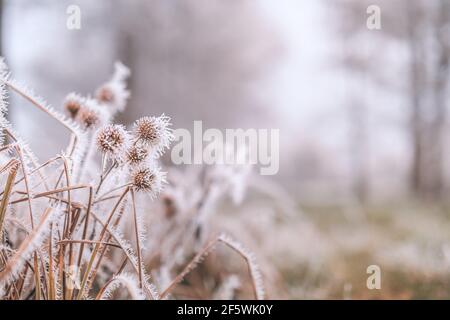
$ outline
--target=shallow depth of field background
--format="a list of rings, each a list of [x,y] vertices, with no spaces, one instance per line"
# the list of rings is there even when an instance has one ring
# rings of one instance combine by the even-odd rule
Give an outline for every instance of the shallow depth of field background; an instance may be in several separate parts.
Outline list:
[[[58,109],[65,95],[73,90],[87,95],[110,76],[116,59],[131,67],[131,99],[128,109],[118,120],[128,125],[139,116],[165,113],[173,118],[174,127],[192,129],[194,120],[202,120],[204,128],[280,128],[280,173],[272,177],[254,177],[242,206],[236,208],[224,201],[221,214],[228,217],[222,227],[234,229],[255,253],[261,265],[270,270],[276,286],[269,293],[272,298],[450,298],[450,180],[448,104],[450,49],[450,0],[382,0],[236,1],[201,0],[139,1],[118,0],[112,1],[2,0],[1,5],[1,51],[16,78],[27,83]],[[31,145],[45,141],[46,149],[35,149],[38,156],[47,157],[61,151],[64,143],[57,138],[61,128],[46,126],[47,118],[12,94],[9,118]],[[82,28],[77,32],[66,28],[66,7],[75,3],[81,7]],[[367,290],[366,267],[379,264],[382,272],[382,290]],[[382,30],[370,30],[366,28],[367,8],[371,3],[381,7]]]

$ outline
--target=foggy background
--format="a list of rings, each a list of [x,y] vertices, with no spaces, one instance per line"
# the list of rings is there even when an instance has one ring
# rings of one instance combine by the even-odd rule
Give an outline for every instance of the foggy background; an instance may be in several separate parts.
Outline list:
[[[450,43],[450,0],[389,0],[363,1],[359,0],[307,1],[286,0],[279,2],[268,0],[251,1],[185,0],[151,1],[100,1],[2,0],[1,50],[15,78],[28,84],[58,109],[64,98],[71,91],[89,95],[112,74],[114,60],[120,60],[132,69],[130,105],[117,121],[130,124],[139,116],[166,114],[172,118],[174,127],[193,130],[193,120],[202,120],[205,128],[255,128],[280,129],[280,173],[270,179],[280,186],[298,206],[298,215],[316,222],[324,241],[333,241],[350,230],[348,242],[378,257],[372,243],[391,236],[401,242],[386,246],[396,251],[383,251],[384,255],[406,261],[400,252],[411,258],[405,269],[412,269],[431,245],[439,266],[446,272],[447,233],[449,225],[447,207],[450,180],[448,102]],[[36,151],[38,156],[46,157],[63,149],[64,143],[52,145],[63,129],[49,126],[43,114],[25,106],[26,102],[12,95],[10,119],[31,144],[45,140],[52,148]],[[366,27],[367,7],[372,4],[381,7],[381,30],[370,30]],[[81,30],[68,30],[66,9],[71,3],[81,7]],[[399,236],[398,225],[418,223],[420,231],[407,229],[408,240]],[[343,274],[338,291],[348,293],[347,278]],[[404,291],[395,289],[392,296],[401,297]],[[332,234],[327,233],[331,224],[334,228]],[[363,237],[370,233],[370,241]]]

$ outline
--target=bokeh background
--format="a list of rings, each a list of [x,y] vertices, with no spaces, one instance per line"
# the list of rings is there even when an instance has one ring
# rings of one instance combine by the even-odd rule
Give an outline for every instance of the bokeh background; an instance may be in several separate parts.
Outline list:
[[[280,173],[272,177],[255,177],[249,185],[248,198],[240,207],[227,208],[223,203],[224,226],[238,230],[274,279],[272,298],[450,298],[450,214],[448,198],[450,182],[448,96],[450,47],[450,0],[444,0],[285,0],[281,2],[269,0],[173,0],[161,1],[127,0],[68,1],[64,0],[1,0],[1,55],[5,56],[14,77],[28,84],[58,109],[69,92],[91,93],[111,75],[114,61],[120,60],[131,68],[131,99],[127,111],[117,120],[128,125],[140,116],[166,114],[172,117],[174,127],[192,129],[194,120],[203,120],[205,128],[280,128]],[[38,156],[45,158],[63,150],[65,141],[58,139],[63,129],[49,125],[47,118],[12,94],[9,118],[33,147],[45,141],[46,148],[35,149]],[[382,273],[382,290],[368,290],[366,267],[374,264],[380,266]],[[66,9],[73,3],[81,8],[81,30],[68,30]],[[369,30],[366,25],[368,5],[378,5],[381,10],[381,30]]]

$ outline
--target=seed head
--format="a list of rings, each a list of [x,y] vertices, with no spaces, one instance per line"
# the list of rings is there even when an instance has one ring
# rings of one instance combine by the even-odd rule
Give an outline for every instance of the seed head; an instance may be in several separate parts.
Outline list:
[[[84,98],[79,95],[75,93],[71,93],[65,98],[64,105],[64,109],[66,112],[70,117],[70,118],[74,119],[76,118],[79,111],[83,106],[84,104]]]
[[[86,99],[84,103],[77,113],[77,120],[84,128],[89,129],[96,128],[108,122],[108,115],[105,110],[102,109],[95,100],[91,99]]]
[[[163,183],[165,183],[165,179],[166,173],[162,172],[157,169],[146,167],[140,167],[133,171],[131,176],[132,180],[132,184],[136,191],[140,192],[141,191],[148,193],[152,197],[150,198],[154,198],[160,193],[162,189]]]
[[[97,90],[96,94],[96,98],[99,102],[109,104],[107,103],[112,103],[114,100],[114,94],[112,90],[112,89],[105,85],[104,85]]]
[[[103,153],[108,153],[114,156],[118,157],[127,145],[128,143],[128,134],[125,129],[122,125],[114,125],[110,124],[112,125],[107,125],[99,129],[96,136],[96,141],[98,149]]]
[[[85,128],[89,128],[98,126],[100,120],[97,112],[94,111],[86,108],[82,108],[79,112],[78,118]]]
[[[144,117],[139,119],[135,122],[134,131],[137,140],[151,147],[152,151],[158,156],[162,154],[165,149],[169,147],[170,143],[174,138],[172,133],[172,129],[169,128],[170,124],[170,118],[164,115],[158,117]]]
[[[130,72],[128,68],[121,63],[116,61],[115,67],[115,71],[111,80],[107,82],[98,88],[95,96],[98,102],[108,107],[108,111],[113,115],[116,113],[125,109],[129,96],[129,92],[126,88],[126,80],[129,76]]]
[[[139,164],[146,160],[146,159],[148,155],[148,150],[139,145],[135,145],[130,147],[127,151],[127,160],[133,165]]]

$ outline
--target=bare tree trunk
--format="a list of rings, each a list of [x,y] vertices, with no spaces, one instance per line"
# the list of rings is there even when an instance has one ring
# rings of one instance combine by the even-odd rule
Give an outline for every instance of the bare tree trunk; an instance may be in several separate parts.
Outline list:
[[[424,145],[423,136],[424,127],[423,122],[423,118],[421,108],[420,89],[419,80],[420,76],[419,65],[416,46],[412,40],[411,47],[411,54],[410,75],[411,97],[411,123],[412,153],[411,184],[412,191],[417,195],[420,195],[423,191],[423,172],[422,174],[424,152],[423,143]]]
[[[437,58],[434,67],[434,78],[432,91],[433,95],[433,106],[434,116],[431,123],[429,141],[430,150],[429,173],[430,177],[429,190],[429,195],[433,198],[439,198],[443,195],[444,181],[444,153],[445,143],[444,134],[447,115],[447,105],[446,101],[447,95],[449,64],[449,54],[448,41],[449,33],[447,29],[447,25],[449,21],[449,11],[450,7],[448,1],[442,0],[437,7],[437,17],[435,20],[433,32],[436,38],[436,48]]]
[[[369,187],[369,182],[367,166],[368,164],[368,158],[367,154],[368,150],[367,127],[367,107],[364,102],[360,102],[359,99],[355,99],[351,102],[349,115],[350,123],[350,133],[351,149],[350,151],[352,163],[353,186],[353,192],[357,198],[361,203],[365,203],[368,199]]]
[[[424,70],[421,61],[422,57],[419,38],[415,18],[416,14],[413,6],[407,6],[408,28],[408,41],[410,53],[409,71],[410,95],[410,103],[411,107],[410,122],[412,153],[412,160],[410,176],[410,187],[414,195],[419,196],[423,196],[425,191],[425,173],[423,172],[424,166],[424,123],[421,98],[423,91],[421,78]]]

